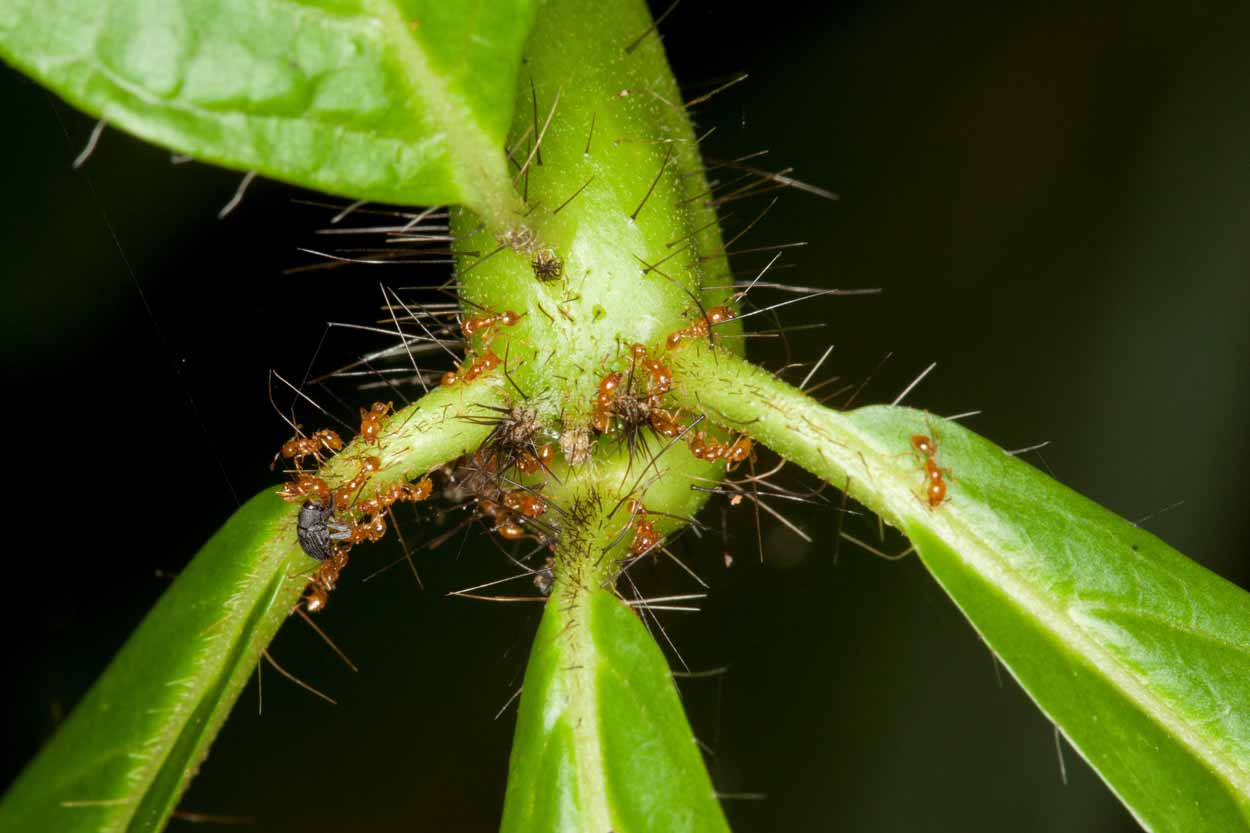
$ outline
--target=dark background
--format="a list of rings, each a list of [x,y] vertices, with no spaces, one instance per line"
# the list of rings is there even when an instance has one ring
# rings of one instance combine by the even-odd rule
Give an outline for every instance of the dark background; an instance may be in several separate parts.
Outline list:
[[[686,0],[662,27],[678,78],[693,94],[741,69],[752,77],[699,110],[700,125],[719,127],[706,152],[722,159],[768,147],[767,164],[839,192],[839,203],[789,193],[742,245],[811,241],[786,255],[784,280],[821,286],[882,287],[881,297],[817,300],[787,309],[784,321],[827,326],[790,335],[792,355],[808,362],[836,343],[823,372],[857,383],[872,375],[860,401],[889,401],[930,361],[939,367],[907,400],[939,414],[981,409],[968,425],[1009,449],[1052,441],[1029,461],[1171,543],[1233,581],[1247,583],[1250,373],[1250,97],[1250,8],[1241,3],[1089,4],[968,8],[900,3],[736,6]],[[233,215],[217,221],[240,176],[197,164],[170,166],[169,154],[109,130],[81,173],[69,168],[94,123],[8,70],[0,70],[5,194],[0,294],[7,484],[0,786],[9,782],[100,671],[169,581],[240,500],[276,482],[267,462],[287,433],[266,400],[266,370],[301,376],[329,321],[364,321],[375,314],[379,280],[398,285],[431,278],[391,269],[283,276],[331,212],[293,204],[297,189],[258,179]],[[1133,830],[1134,822],[1068,746],[1063,784],[1052,728],[1004,673],[916,560],[888,564],[845,546],[833,563],[834,512],[788,508],[815,545],[766,522],[764,563],[758,561],[750,512],[736,509],[729,522],[734,567],[725,570],[718,537],[680,550],[713,584],[702,615],[671,614],[664,623],[691,668],[730,667],[722,676],[679,683],[719,789],[763,796],[726,803],[735,830]],[[519,683],[539,607],[446,599],[445,591],[509,573],[493,544],[477,535],[465,545],[420,554],[425,593],[401,569],[358,583],[393,553],[359,555],[321,621],[362,669],[352,675],[297,621],[282,631],[273,650],[284,665],[341,700],[335,709],[267,673],[262,717],[250,685],[182,806],[190,811],[250,818],[252,830],[495,830],[502,799],[514,711],[493,719]],[[779,342],[754,342],[752,356],[774,368],[786,360]],[[319,365],[361,348],[332,331]],[[743,255],[736,268],[753,271],[763,255]]]

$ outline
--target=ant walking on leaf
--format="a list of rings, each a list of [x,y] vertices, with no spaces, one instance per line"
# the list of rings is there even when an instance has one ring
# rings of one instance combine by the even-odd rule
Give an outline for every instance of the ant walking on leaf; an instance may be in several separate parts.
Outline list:
[[[936,432],[929,426],[929,435],[917,434],[911,436],[911,444],[914,452],[922,457],[922,466],[925,476],[924,499],[931,508],[938,508],[947,499],[947,487],[946,478],[951,476],[950,470],[937,465],[938,443]]]
[[[291,460],[297,471],[301,471],[301,465],[305,457],[311,456],[315,458],[318,463],[322,462],[321,455],[323,451],[333,453],[340,451],[343,447],[343,442],[335,431],[328,429],[321,429],[308,436],[297,436],[285,442],[271,463],[271,469],[275,467],[280,458]]]

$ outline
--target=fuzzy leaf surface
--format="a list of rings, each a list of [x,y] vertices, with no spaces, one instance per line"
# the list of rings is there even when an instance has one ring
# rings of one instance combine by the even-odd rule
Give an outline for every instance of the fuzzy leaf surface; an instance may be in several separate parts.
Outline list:
[[[522,48],[537,11],[538,0],[479,0],[449,3],[444,0],[8,0],[0,5],[0,57],[82,109],[140,137],[195,158],[350,197],[407,204],[467,203],[487,216],[498,214],[511,198],[503,145],[511,114]]]

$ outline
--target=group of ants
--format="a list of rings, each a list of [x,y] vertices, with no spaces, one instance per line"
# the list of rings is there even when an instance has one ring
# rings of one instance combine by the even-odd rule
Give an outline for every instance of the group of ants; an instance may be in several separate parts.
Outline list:
[[[356,475],[334,486],[303,467],[310,456],[320,466],[327,456],[343,450],[344,442],[336,431],[324,428],[305,435],[298,434],[284,443],[275,458],[289,461],[292,478],[277,493],[288,502],[302,502],[297,521],[297,538],[303,552],[318,562],[302,599],[304,608],[312,613],[324,609],[355,544],[381,541],[387,530],[386,518],[396,504],[425,502],[434,492],[434,482],[428,475],[415,482],[399,481],[369,490],[369,482],[383,467],[378,456],[363,456]],[[495,428],[479,450],[439,469],[445,496],[456,502],[473,501],[472,516],[507,541],[533,537],[549,547],[555,544],[555,529],[541,520],[549,507],[538,489],[523,485],[507,475],[547,473],[556,453],[551,444],[536,445],[537,423],[532,411],[520,405],[500,409]],[[598,435],[620,434],[632,443],[643,427],[672,442],[684,437],[693,456],[708,462],[724,461],[727,471],[754,457],[752,440],[741,435],[727,443],[682,422],[680,413],[664,407],[663,398],[673,389],[672,370],[643,344],[633,344],[628,350],[633,363],[628,375],[613,371],[602,376],[591,410],[591,427]],[[471,383],[500,366],[500,360],[488,345],[494,327],[515,325],[523,316],[513,311],[470,317],[460,325],[466,338],[483,334],[483,349],[465,366],[444,374],[440,383],[446,387]],[[911,436],[912,451],[921,457],[925,478],[924,501],[937,508],[947,497],[946,470],[937,464],[937,442],[930,435]],[[663,541],[640,501],[629,499],[630,520],[621,537],[633,530],[628,556],[635,560],[655,551]],[[707,339],[711,327],[735,318],[733,309],[714,306],[691,325],[667,336],[665,349],[676,350],[688,339]],[[384,420],[392,413],[392,402],[374,402],[369,409],[361,408],[359,437],[365,445],[380,446]],[[551,591],[553,558],[548,557],[542,570],[534,571],[534,584],[545,596]],[[636,379],[644,384],[642,391],[634,391]]]

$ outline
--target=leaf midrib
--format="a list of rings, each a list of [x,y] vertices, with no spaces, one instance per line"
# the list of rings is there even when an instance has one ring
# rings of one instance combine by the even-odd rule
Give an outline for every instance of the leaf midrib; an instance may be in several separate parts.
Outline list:
[[[570,642],[570,657],[573,665],[568,669],[570,693],[569,717],[576,751],[574,756],[578,773],[578,785],[584,829],[588,831],[608,831],[612,829],[611,815],[607,804],[606,785],[603,777],[604,763],[599,729],[597,665],[599,658],[593,636],[594,626],[592,622],[594,590],[575,585],[572,589],[575,597],[568,613],[570,617],[567,632]]]
[[[428,106],[427,121],[443,132],[451,175],[465,198],[465,202],[497,231],[502,231],[508,224],[507,212],[513,196],[510,182],[501,170],[503,150],[495,145],[461,97],[434,68],[431,59],[391,0],[364,0],[363,6],[381,28],[381,36],[399,58],[400,75],[411,100],[421,100]]]

